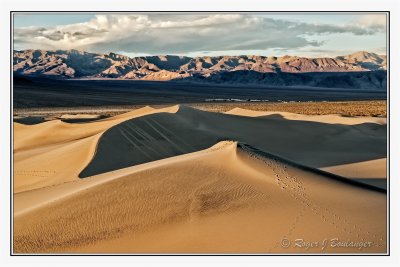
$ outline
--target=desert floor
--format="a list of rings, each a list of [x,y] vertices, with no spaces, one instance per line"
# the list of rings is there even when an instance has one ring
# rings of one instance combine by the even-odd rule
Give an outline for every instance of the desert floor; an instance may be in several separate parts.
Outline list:
[[[360,114],[331,114],[323,108],[319,113],[301,114],[286,111],[250,110],[242,106],[218,112],[211,112],[183,105],[158,108],[144,107],[112,116],[90,112],[48,114],[40,119],[20,113],[14,123],[14,239],[14,253],[353,253],[385,253],[387,248],[386,144],[387,140],[386,117],[380,107],[372,107],[371,116],[354,116]]]

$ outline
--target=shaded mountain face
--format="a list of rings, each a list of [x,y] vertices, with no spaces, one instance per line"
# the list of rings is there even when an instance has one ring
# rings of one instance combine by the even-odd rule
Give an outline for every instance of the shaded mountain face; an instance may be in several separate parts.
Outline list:
[[[336,87],[334,84],[330,85],[329,80],[336,81],[338,76],[329,77],[328,81],[319,81],[312,84],[301,82],[309,78],[291,76],[285,74],[308,73],[337,73],[382,71],[386,70],[386,56],[365,52],[358,52],[350,55],[333,58],[310,58],[291,56],[276,57],[254,56],[223,56],[211,57],[207,56],[201,57],[167,56],[129,57],[113,53],[105,54],[99,54],[73,50],[58,50],[54,51],[34,50],[26,50],[22,51],[14,51],[13,64],[14,73],[18,75],[47,76],[58,78],[110,78],[159,81],[178,80],[184,80],[200,82],[213,82],[218,83],[225,82],[267,84],[271,82],[275,85],[301,85],[318,86],[318,82],[325,85]],[[360,77],[368,82],[362,82],[361,86],[367,85],[367,88],[380,88],[385,81],[386,77],[382,78],[382,74],[377,75],[370,74]],[[353,81],[355,75],[343,75],[352,81],[343,82],[351,87],[351,84],[361,84]]]

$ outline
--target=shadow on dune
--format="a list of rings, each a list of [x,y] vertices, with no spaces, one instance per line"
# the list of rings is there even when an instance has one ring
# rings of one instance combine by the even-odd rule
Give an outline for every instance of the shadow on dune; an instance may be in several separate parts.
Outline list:
[[[27,116],[29,117],[18,118],[14,118],[14,120],[12,121],[26,125],[33,125],[45,122],[46,121],[44,117],[43,117]]]
[[[321,175],[321,176],[341,182],[347,184],[349,184],[360,187],[377,192],[386,193],[386,179],[350,179],[328,172],[315,168],[306,166],[282,157],[263,151],[251,146],[242,143],[238,143],[238,147],[251,155],[253,155],[258,158],[265,159],[271,159],[276,160],[283,163],[312,173]]]
[[[26,125],[34,125],[42,123],[47,121],[50,120],[45,118],[47,117],[39,116],[27,116],[29,117],[16,118],[12,121]],[[60,120],[64,122],[73,124],[93,122],[103,119],[107,118],[110,116],[101,115],[101,116],[94,118],[60,118]]]
[[[314,122],[287,120],[275,116],[259,118],[255,117],[246,117],[202,111],[184,106],[182,105],[177,113],[159,113],[145,116],[126,121],[107,130],[100,139],[94,157],[84,170],[80,173],[79,177],[83,178],[135,165],[205,149],[222,140],[233,140],[247,144],[260,150],[278,155],[300,164],[316,168],[358,162],[386,157],[386,126],[369,123],[354,125],[327,124]]]

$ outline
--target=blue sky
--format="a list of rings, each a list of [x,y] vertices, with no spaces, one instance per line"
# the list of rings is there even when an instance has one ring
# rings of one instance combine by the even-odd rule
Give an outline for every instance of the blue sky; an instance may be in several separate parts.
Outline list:
[[[133,56],[140,55],[173,54],[193,56],[214,55],[232,55],[245,54],[268,55],[330,56],[343,55],[359,51],[367,51],[386,54],[386,15],[379,13],[272,13],[193,13],[189,14],[179,13],[135,13],[104,14],[68,13],[38,13],[22,14],[14,14],[14,48],[18,50],[27,49],[76,49],[102,53],[114,52]]]

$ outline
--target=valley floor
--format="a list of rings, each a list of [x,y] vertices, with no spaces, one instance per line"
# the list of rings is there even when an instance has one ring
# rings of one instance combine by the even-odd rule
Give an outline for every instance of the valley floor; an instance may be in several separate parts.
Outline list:
[[[235,108],[240,108],[253,111],[274,112],[287,112],[308,115],[323,115],[336,114],[344,116],[362,116],[387,117],[387,101],[383,100],[367,100],[365,101],[303,102],[233,102],[189,103],[184,105],[202,110],[214,112],[227,112]],[[128,112],[131,110],[144,107],[146,105],[132,105],[122,106],[101,106],[65,107],[18,108],[14,108],[14,121],[19,122],[32,124],[48,120],[59,119],[69,122],[88,121],[117,115]],[[152,107],[157,108],[169,107],[167,105],[152,105]]]

